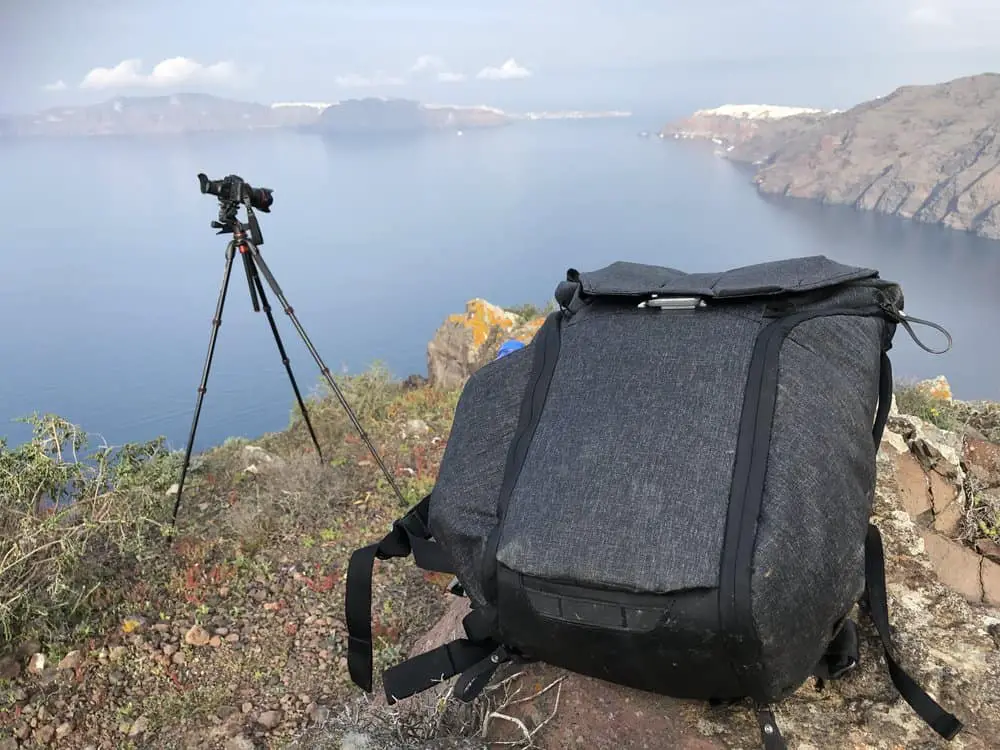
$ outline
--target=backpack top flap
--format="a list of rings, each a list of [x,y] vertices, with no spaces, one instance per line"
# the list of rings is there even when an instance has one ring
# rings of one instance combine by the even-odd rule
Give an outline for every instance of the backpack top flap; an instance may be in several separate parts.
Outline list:
[[[567,270],[567,281],[573,284],[579,283],[582,294],[594,296],[620,296],[681,295],[714,298],[759,297],[804,292],[833,286],[856,280],[878,278],[879,272],[873,269],[845,265],[819,255],[768,262],[731,269],[720,273],[687,273],[673,268],[620,261],[596,271],[582,273],[574,269]]]

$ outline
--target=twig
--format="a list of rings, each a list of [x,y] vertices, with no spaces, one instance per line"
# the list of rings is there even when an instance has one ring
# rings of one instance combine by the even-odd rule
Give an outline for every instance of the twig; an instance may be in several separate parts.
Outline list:
[[[554,687],[561,684],[562,681],[566,679],[566,675],[560,677],[554,681],[531,696],[513,701],[508,705],[513,705],[530,701],[536,699],[549,690]]]

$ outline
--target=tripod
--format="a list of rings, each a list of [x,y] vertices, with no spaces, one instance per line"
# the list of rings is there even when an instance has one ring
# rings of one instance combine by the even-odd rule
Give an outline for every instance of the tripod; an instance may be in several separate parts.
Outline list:
[[[329,370],[310,340],[260,253],[259,246],[263,240],[252,205],[260,201],[262,190],[252,188],[237,177],[231,176],[221,181],[212,182],[202,179],[202,191],[220,195],[219,221],[212,221],[212,227],[220,230],[217,234],[232,233],[233,237],[226,246],[226,264],[213,320],[207,355],[204,364],[194,414],[183,461],[172,517],[172,526],[175,526],[211,367],[235,256],[238,252],[242,257],[254,312],[264,311],[305,423],[321,464],[323,460],[321,449],[279,333],[261,280],[263,276],[313,357],[326,381],[344,409],[401,503],[406,505],[402,493],[341,390],[332,377]],[[236,216],[241,204],[246,208],[248,224],[241,223]],[[266,212],[271,201],[270,192],[265,189],[267,199],[260,209]]]

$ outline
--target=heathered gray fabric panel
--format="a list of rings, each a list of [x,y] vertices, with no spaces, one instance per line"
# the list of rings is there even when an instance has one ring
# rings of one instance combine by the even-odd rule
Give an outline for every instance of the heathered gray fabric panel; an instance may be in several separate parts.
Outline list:
[[[686,273],[672,268],[627,262],[617,262],[599,270],[580,274],[584,292],[590,294],[642,295],[652,293],[726,297],[735,294],[745,294],[747,290],[779,287],[766,293],[803,291],[831,285],[856,278],[863,278],[876,275],[876,270],[840,264],[821,255],[768,262],[732,269],[719,273]]]
[[[529,345],[481,368],[467,381],[456,408],[452,427],[430,503],[429,522],[436,539],[447,548],[457,569],[456,574],[471,599],[480,604],[485,604],[479,580],[478,569],[484,541],[497,522],[497,505],[509,444],[516,428],[522,399],[532,367],[533,345]]]
[[[752,608],[755,625],[763,646],[762,660],[773,668],[764,678],[768,691],[778,691],[804,680],[830,640],[834,624],[862,594],[864,583],[864,541],[875,484],[875,449],[871,433],[878,396],[882,320],[864,317],[832,316],[802,322],[792,332],[781,350],[778,374],[778,396],[774,415],[763,502],[759,521],[752,582]]]
[[[761,321],[741,305],[741,316],[714,309],[659,311],[606,307],[585,308],[564,327],[559,359],[542,415],[510,502],[498,551],[498,560],[515,571],[559,581],[601,585],[639,592],[662,593],[717,585],[739,421],[750,356]]]

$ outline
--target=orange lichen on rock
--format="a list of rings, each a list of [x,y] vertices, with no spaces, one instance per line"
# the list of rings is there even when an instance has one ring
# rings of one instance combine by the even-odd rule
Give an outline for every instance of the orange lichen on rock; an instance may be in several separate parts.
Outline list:
[[[497,329],[508,330],[513,329],[519,320],[516,316],[480,298],[467,301],[465,314],[453,314],[448,317],[448,321],[459,324],[469,329],[473,335],[473,344],[477,347],[482,346],[487,340],[492,332]]]
[[[932,399],[946,401],[951,401],[953,397],[950,385],[945,376],[942,375],[932,379],[919,382],[916,387]]]

